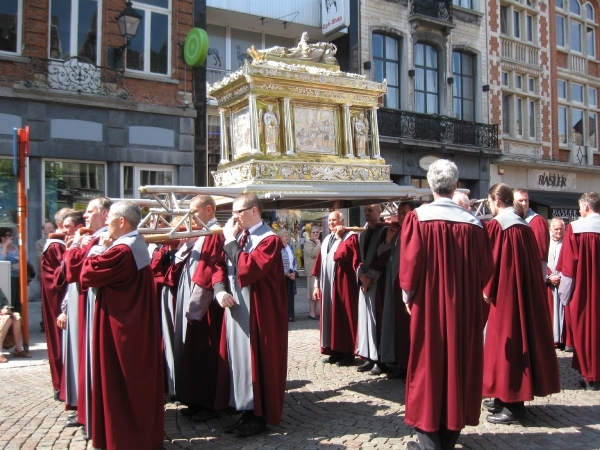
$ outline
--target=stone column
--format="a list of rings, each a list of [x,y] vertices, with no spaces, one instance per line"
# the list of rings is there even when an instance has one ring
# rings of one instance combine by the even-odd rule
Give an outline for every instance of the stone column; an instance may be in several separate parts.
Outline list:
[[[295,146],[294,141],[294,136],[291,112],[290,98],[284,98],[283,101],[284,125],[285,154],[289,156],[294,156],[296,155],[294,150]]]
[[[345,156],[348,158],[354,158],[353,139],[353,133],[350,115],[350,104],[344,104],[343,107],[343,121],[345,133],[344,140],[345,142],[346,154],[341,156]]]
[[[371,131],[372,149],[373,159],[382,159],[380,152],[379,140],[378,123],[377,114],[378,106],[373,106],[371,110],[371,125],[370,123]]]
[[[220,164],[223,164],[229,162],[229,142],[227,134],[227,117],[229,114],[229,110],[225,108],[219,108],[220,124],[220,141],[221,155]]]
[[[260,147],[259,125],[258,120],[258,114],[256,100],[256,95],[250,94],[248,97],[249,106],[250,126],[250,133],[251,153],[262,153]]]

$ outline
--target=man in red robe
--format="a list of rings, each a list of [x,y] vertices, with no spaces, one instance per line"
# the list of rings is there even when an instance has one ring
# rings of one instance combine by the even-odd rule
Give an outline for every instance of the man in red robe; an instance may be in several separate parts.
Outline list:
[[[547,220],[532,210],[529,206],[529,202],[528,191],[518,188],[513,190],[514,200],[521,205],[524,211],[526,211],[525,220],[529,225],[533,231],[538,248],[540,258],[542,265],[542,272],[545,277],[546,273],[550,239],[550,235]]]
[[[64,240],[49,237],[46,241],[41,254],[40,268],[42,310],[46,338],[51,376],[55,399],[58,400],[61,386],[63,368],[62,353],[62,333],[55,322],[61,313],[61,307],[67,288],[65,273],[62,266],[64,253],[67,249]]]
[[[488,205],[494,218],[485,224],[493,249],[494,274],[483,291],[490,303],[490,308],[485,337],[483,396],[493,398],[482,403],[492,414],[487,417],[488,422],[502,424],[515,423],[524,418],[526,410],[523,402],[533,400],[534,396],[546,396],[560,391],[560,381],[549,313],[546,303],[545,278],[540,272],[538,247],[532,230],[523,218],[526,212],[519,203],[515,202],[511,188],[503,183],[492,186],[488,194]]]
[[[399,277],[405,303],[410,313],[410,354],[407,373],[405,422],[415,427],[420,443],[408,442],[407,449],[453,449],[463,427],[479,424],[483,358],[483,288],[492,273],[491,248],[485,231],[479,220],[453,202],[452,197],[457,185],[458,171],[455,164],[447,160],[438,160],[430,166],[427,176],[435,201],[407,214],[401,232],[400,269]]]
[[[600,390],[600,244],[600,194],[591,191],[582,195],[579,201],[580,214],[582,218],[567,225],[557,269],[561,274],[561,281],[559,287],[559,295],[569,313],[571,331],[574,350],[572,365],[584,378],[581,383],[582,387],[591,390]]]
[[[315,278],[315,284],[313,294],[314,299],[321,302],[321,328],[320,339],[321,353],[330,355],[324,362],[343,366],[354,365],[354,353],[356,346],[359,289],[356,275],[360,260],[360,253],[357,234],[345,229],[343,213],[336,211],[331,211],[328,217],[328,225],[330,233],[324,240],[314,265],[312,274]]]
[[[287,293],[281,253],[283,246],[281,239],[261,220],[262,206],[257,196],[250,194],[245,194],[236,198],[233,203],[233,216],[223,229],[230,294],[214,285],[218,303],[225,308],[224,330],[226,334],[226,344],[222,357],[230,362],[230,406],[243,413],[239,421],[225,428],[225,432],[233,432],[240,437],[250,436],[264,430],[266,424],[279,425],[282,414],[287,372],[288,326],[288,310]]]
[[[229,371],[227,365],[220,357],[221,334],[224,312],[223,308],[214,300],[214,285],[219,284],[218,290],[223,291],[227,280],[223,250],[224,238],[222,234],[214,234],[210,236],[201,236],[185,243],[175,256],[176,260],[165,277],[165,283],[177,289],[177,301],[175,325],[175,361],[179,365],[174,369],[177,375],[175,384],[177,399],[188,407],[187,413],[196,421],[205,421],[214,417],[217,410],[224,409],[228,406],[228,397],[224,400],[217,395],[219,383],[223,377],[219,374]],[[195,216],[209,229],[216,229],[220,228],[215,216],[216,203],[210,195],[198,195],[191,200],[189,207],[195,211]],[[177,327],[186,327],[180,331]]]
[[[92,246],[97,243],[101,234],[106,231],[106,220],[112,201],[105,197],[97,197],[91,199],[88,204],[84,216],[86,226],[93,234],[82,234],[79,230],[74,236],[71,245],[65,253],[64,257],[67,281],[69,283],[77,283],[79,292],[78,317],[78,334],[79,346],[78,355],[79,363],[77,409],[77,422],[85,426],[86,437],[91,438],[91,373],[92,369],[91,358],[91,334],[92,336],[94,301],[88,301],[88,291],[81,288],[80,278],[84,260]]]
[[[140,207],[132,201],[118,201],[111,206],[107,219],[108,230],[101,235],[97,245],[92,247],[84,261],[81,273],[81,287],[95,292],[95,308],[92,347],[93,368],[92,381],[92,438],[94,447],[109,449],[162,449],[164,428],[163,387],[163,372],[161,354],[161,331],[155,284],[150,266],[150,258],[144,239],[136,230],[141,218]]]

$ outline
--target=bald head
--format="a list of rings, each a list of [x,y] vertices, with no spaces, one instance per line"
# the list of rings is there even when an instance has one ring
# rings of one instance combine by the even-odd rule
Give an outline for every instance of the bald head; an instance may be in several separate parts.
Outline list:
[[[468,211],[470,211],[471,210],[469,197],[465,194],[461,192],[457,191],[455,191],[452,198],[452,201],[462,208]]]

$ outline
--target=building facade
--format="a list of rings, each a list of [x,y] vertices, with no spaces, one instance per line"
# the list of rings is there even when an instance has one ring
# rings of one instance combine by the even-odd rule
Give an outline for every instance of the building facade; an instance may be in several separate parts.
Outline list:
[[[578,215],[577,199],[583,192],[600,190],[600,156],[597,141],[598,116],[599,62],[597,50],[599,3],[592,0],[563,0],[543,1],[521,0],[491,0],[489,4],[490,18],[490,55],[492,86],[492,120],[501,124],[500,145],[502,156],[494,159],[490,171],[491,183],[502,182],[527,189],[534,209],[546,218],[559,217],[573,221]]]
[[[52,220],[56,211],[63,207],[85,208],[90,197],[100,196],[119,198],[139,197],[138,186],[146,184],[193,184],[194,123],[196,116],[192,101],[192,71],[183,61],[181,47],[192,24],[192,0],[135,0],[132,6],[142,17],[137,33],[119,60],[117,56],[126,41],[120,34],[116,19],[127,3],[122,0],[3,0],[0,4],[0,192],[0,221],[4,226],[16,223],[16,197],[12,175],[13,127],[30,126],[29,184],[28,191],[29,207],[28,220],[29,252],[33,259],[33,242],[41,236],[41,226],[45,218]]]

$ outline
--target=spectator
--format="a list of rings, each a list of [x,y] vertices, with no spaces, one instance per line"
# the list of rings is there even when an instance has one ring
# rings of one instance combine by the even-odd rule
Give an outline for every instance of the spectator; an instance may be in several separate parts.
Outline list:
[[[13,244],[13,232],[11,228],[4,227],[0,227],[0,261],[7,261],[11,262],[11,296],[10,303],[13,307],[15,311],[20,313],[21,307],[21,303],[19,297],[19,263],[20,259],[19,250],[16,245]]]
[[[309,294],[309,314],[308,319],[317,320],[320,318],[320,300],[312,300],[312,291],[314,287],[315,278],[312,273],[317,255],[319,254],[321,249],[320,230],[318,226],[314,225],[310,229],[310,237],[304,242],[304,268],[307,275],[307,290]]]
[[[4,363],[8,362],[5,356],[1,353],[2,349],[8,349],[14,346],[15,348],[13,355],[14,357],[27,358],[31,358],[30,353],[24,349],[22,339],[21,318],[19,313],[14,312],[13,308],[8,304],[6,299],[0,292],[0,301],[2,308],[0,311],[0,363]]]
[[[289,244],[290,240],[290,234],[288,230],[283,230],[278,233],[278,235],[282,241],[284,247],[282,250],[283,268],[286,279],[286,284],[288,303],[288,314],[289,322],[295,322],[295,307],[294,305],[296,289],[296,281],[298,267],[298,263],[294,252]]]

